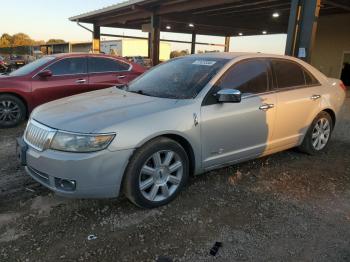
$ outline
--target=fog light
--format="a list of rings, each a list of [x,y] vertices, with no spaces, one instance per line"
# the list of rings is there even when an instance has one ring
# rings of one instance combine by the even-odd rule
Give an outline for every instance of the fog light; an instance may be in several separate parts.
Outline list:
[[[72,180],[63,179],[57,178],[55,178],[55,182],[56,188],[66,191],[74,191],[76,188],[76,181]]]

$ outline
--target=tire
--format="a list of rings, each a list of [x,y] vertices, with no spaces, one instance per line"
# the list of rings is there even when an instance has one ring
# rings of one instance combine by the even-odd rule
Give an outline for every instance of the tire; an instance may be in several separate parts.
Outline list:
[[[123,189],[126,196],[131,202],[142,208],[155,208],[169,203],[175,198],[186,184],[189,176],[189,159],[187,153],[180,144],[173,140],[164,137],[160,137],[150,141],[136,151],[132,157],[127,167],[123,183]]]
[[[333,121],[330,115],[327,112],[323,111],[318,114],[316,118],[314,119],[307,132],[302,143],[299,147],[299,150],[310,155],[315,155],[325,151],[329,144],[331,137],[333,129]]]
[[[25,104],[23,103],[21,99],[20,99],[15,96],[6,94],[4,95],[0,95],[0,128],[8,128],[13,127],[18,125],[26,118],[27,112]]]

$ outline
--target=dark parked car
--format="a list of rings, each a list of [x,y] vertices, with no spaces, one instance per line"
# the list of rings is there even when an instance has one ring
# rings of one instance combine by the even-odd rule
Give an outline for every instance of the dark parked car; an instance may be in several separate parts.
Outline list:
[[[8,71],[8,66],[6,62],[4,57],[0,56],[0,74],[5,73]]]
[[[17,70],[5,75],[0,75],[0,127],[10,127],[15,126],[25,119],[35,107],[44,103],[64,97],[99,89],[106,88],[117,85],[124,85],[144,72],[145,68],[137,64],[130,62],[123,58],[108,55],[86,54],[58,54],[44,57],[26,65]]]
[[[150,66],[143,57],[139,56],[128,56],[124,58],[131,62],[139,64],[145,67],[150,67]]]
[[[27,61],[25,57],[20,55],[10,55],[7,61],[6,62],[9,68],[11,68],[12,71],[17,69],[27,64]]]

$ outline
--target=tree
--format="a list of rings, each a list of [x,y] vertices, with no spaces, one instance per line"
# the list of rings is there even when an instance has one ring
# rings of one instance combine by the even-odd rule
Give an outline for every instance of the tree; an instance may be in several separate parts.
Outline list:
[[[46,42],[43,40],[36,40],[38,41],[34,41],[34,45],[38,46],[41,45],[45,45]]]
[[[34,44],[34,40],[33,40],[27,35],[23,33],[17,33],[12,36],[12,45],[13,47],[22,46],[32,46]]]
[[[189,51],[188,50],[176,51],[177,50],[173,51],[170,53],[170,58],[180,57],[181,56],[185,56],[189,54]]]
[[[61,39],[50,39],[45,43],[48,44],[60,44],[65,43],[65,41]]]
[[[2,48],[11,47],[12,45],[12,36],[6,33],[5,33],[1,36],[0,41],[0,48]]]

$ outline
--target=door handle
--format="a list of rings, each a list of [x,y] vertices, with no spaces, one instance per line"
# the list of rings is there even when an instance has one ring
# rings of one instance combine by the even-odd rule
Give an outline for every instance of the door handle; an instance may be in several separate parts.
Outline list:
[[[76,82],[76,83],[81,84],[86,83],[86,80],[84,79],[78,79]]]
[[[310,97],[312,98],[310,99],[315,101],[321,98],[321,95],[313,95]]]
[[[127,77],[124,75],[120,75],[122,76],[117,76],[117,79],[123,79]]]
[[[266,111],[270,109],[274,108],[274,104],[264,104],[258,108],[261,109],[259,110]]]

